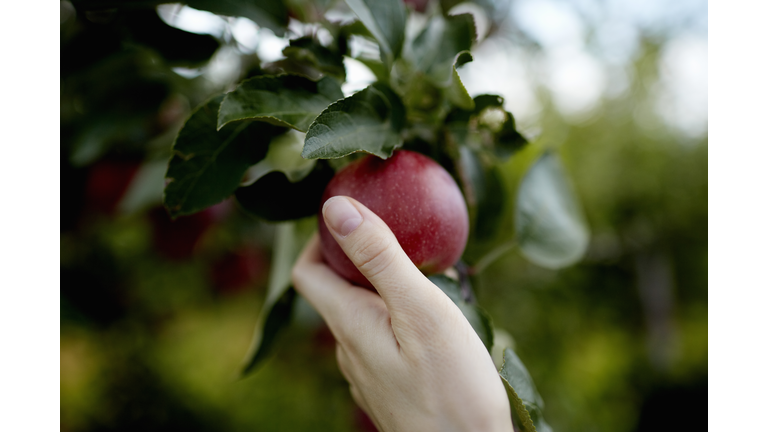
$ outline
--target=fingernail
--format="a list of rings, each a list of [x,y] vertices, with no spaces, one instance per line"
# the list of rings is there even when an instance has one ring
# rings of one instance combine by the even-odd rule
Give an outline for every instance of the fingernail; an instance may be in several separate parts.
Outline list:
[[[343,197],[332,197],[324,203],[323,214],[328,226],[340,236],[345,237],[361,224],[362,220],[362,216],[349,200]]]

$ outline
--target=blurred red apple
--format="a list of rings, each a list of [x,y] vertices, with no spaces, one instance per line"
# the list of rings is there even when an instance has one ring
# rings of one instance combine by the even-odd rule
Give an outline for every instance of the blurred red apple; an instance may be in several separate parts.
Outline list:
[[[367,414],[360,408],[356,406],[355,409],[355,419],[354,423],[357,431],[362,432],[378,432],[378,430],[373,422]]]
[[[420,270],[426,274],[438,273],[454,265],[461,256],[466,245],[469,229],[467,207],[460,189],[448,172],[432,159],[422,154],[405,150],[398,150],[387,161],[371,155],[354,162],[340,170],[328,184],[321,201],[321,209],[326,200],[333,196],[342,195],[350,196],[365,205],[387,223],[406,253]],[[320,213],[319,226],[322,253],[326,262],[341,276],[360,286],[373,287],[351,262],[329,232]]]
[[[149,216],[152,223],[153,233],[153,243],[155,250],[168,258],[176,260],[185,259],[192,256],[195,246],[204,233],[209,229],[215,220],[212,207],[188,216],[181,216],[172,221],[164,207],[158,207],[150,211]]]
[[[109,214],[114,214],[117,205],[127,190],[140,165],[140,161],[136,160],[105,160],[97,161],[89,170],[86,188],[86,194],[88,206],[98,211]]]
[[[329,327],[323,322],[314,332],[312,336],[312,345],[315,351],[319,353],[333,353],[336,347],[336,341]]]
[[[214,287],[217,291],[224,293],[233,293],[238,292],[253,286],[263,281],[269,270],[269,265],[267,257],[265,253],[259,249],[253,246],[243,246],[236,250],[226,253],[225,255],[213,262],[211,271]]]

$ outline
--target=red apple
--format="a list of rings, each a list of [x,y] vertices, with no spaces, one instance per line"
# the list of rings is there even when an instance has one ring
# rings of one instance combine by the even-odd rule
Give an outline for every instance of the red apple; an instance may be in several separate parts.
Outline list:
[[[229,199],[194,214],[177,217],[174,221],[169,215],[165,208],[161,207],[152,208],[149,212],[149,218],[152,225],[154,249],[164,256],[173,260],[181,260],[188,259],[193,255],[202,237],[213,227],[226,219],[233,209],[233,201]]]
[[[405,252],[423,273],[430,274],[441,272],[455,264],[461,256],[466,244],[469,228],[467,207],[460,189],[448,172],[432,159],[422,154],[400,149],[385,161],[371,154],[342,168],[327,185],[321,201],[321,209],[326,200],[334,196],[343,195],[356,199],[378,215],[391,229]],[[325,261],[341,276],[360,286],[373,287],[351,262],[330,233],[320,212],[319,217],[319,229],[321,240],[321,248]]]
[[[269,269],[269,263],[266,254],[259,248],[249,245],[244,245],[233,251],[229,251],[212,263],[211,271],[211,275],[214,288],[219,292],[223,294],[236,293],[263,283]]]
[[[117,206],[120,201],[128,189],[133,178],[138,170],[141,162],[137,160],[118,160],[106,159],[98,162],[92,166],[89,170],[88,178],[86,186],[86,196],[90,207],[98,211],[112,215],[116,212]]]
[[[357,431],[362,432],[378,432],[378,429],[368,415],[360,408],[356,406],[354,416],[354,421]]]
[[[214,223],[213,211],[209,208],[191,215],[179,217],[173,221],[165,209],[160,206],[151,210],[149,214],[153,230],[153,245],[155,250],[171,260],[181,260],[188,259],[193,255],[195,247],[202,236]]]

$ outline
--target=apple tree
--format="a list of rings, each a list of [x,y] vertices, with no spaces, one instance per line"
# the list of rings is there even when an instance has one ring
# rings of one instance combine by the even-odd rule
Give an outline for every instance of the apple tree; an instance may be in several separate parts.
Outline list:
[[[462,13],[457,1],[407,2],[388,0],[307,1],[303,0],[227,1],[187,0],[188,6],[228,17],[246,17],[278,36],[292,35],[278,62],[263,62],[251,55],[249,71],[234,85],[214,90],[196,104],[180,130],[174,132],[171,161],[158,168],[165,175],[164,206],[172,218],[203,214],[232,196],[242,212],[277,225],[267,293],[242,374],[255,373],[288,327],[298,299],[290,283],[290,270],[306,240],[317,228],[317,214],[325,188],[339,169],[368,154],[385,160],[400,148],[422,153],[442,165],[460,186],[469,214],[469,235],[465,250],[452,271],[429,277],[458,305],[489,350],[499,354],[500,376],[506,382],[517,430],[550,431],[541,413],[544,405],[525,367],[511,348],[495,346],[493,320],[477,301],[475,293],[483,290],[476,277],[502,254],[515,250],[534,263],[547,268],[562,268],[578,261],[587,247],[589,232],[556,150],[542,142],[530,141],[516,129],[514,115],[505,109],[503,96],[492,94],[470,95],[461,81],[459,67],[473,60],[472,49],[478,42],[475,14],[493,15],[494,3],[479,0],[472,13]],[[116,10],[127,11],[131,43],[152,45],[154,52],[182,67],[197,64],[211,57],[218,43],[208,36],[176,33],[159,21],[151,8],[161,1],[79,0],[72,3],[98,20]],[[363,63],[376,79],[360,91],[345,91],[347,59]],[[98,159],[105,149],[94,144],[102,130],[91,130],[71,150],[71,158],[86,163]],[[117,73],[140,62],[152,64],[152,58],[136,56],[101,73]],[[142,120],[106,112],[104,117],[118,126]],[[162,30],[164,37],[147,40],[140,29],[152,25]],[[354,42],[376,47],[377,54],[353,49]]]

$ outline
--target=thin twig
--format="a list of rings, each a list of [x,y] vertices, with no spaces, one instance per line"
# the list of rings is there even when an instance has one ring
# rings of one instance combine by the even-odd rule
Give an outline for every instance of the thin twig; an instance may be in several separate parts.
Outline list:
[[[512,240],[513,241],[506,242],[496,247],[485,255],[473,266],[469,268],[469,274],[474,275],[483,271],[491,264],[508,252],[517,247],[516,241]]]

